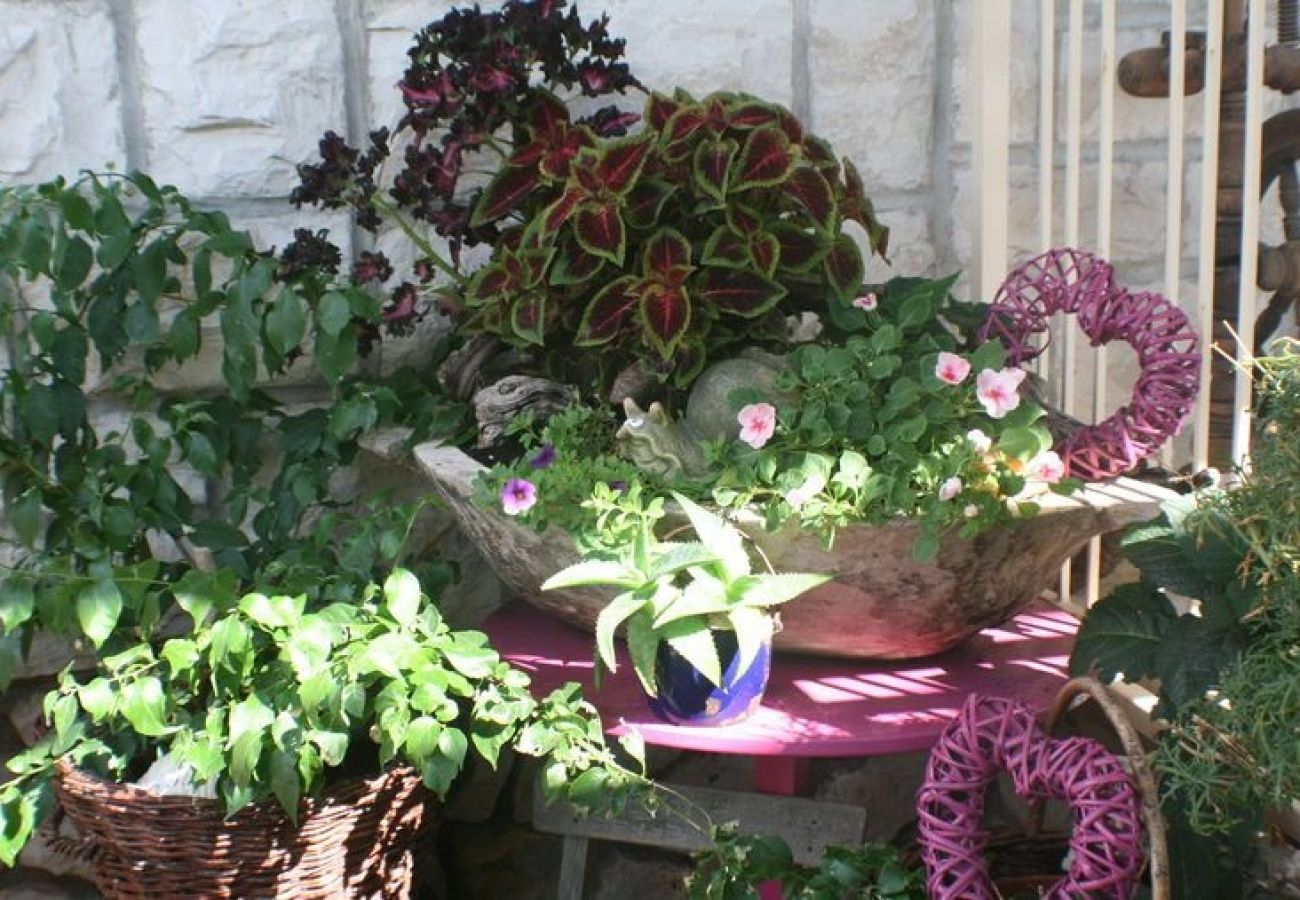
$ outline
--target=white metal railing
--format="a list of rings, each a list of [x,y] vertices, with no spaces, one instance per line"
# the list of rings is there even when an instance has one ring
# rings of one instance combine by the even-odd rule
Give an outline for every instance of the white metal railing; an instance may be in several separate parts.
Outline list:
[[[1196,326],[1203,343],[1202,390],[1190,421],[1191,440],[1165,449],[1161,461],[1169,468],[1203,469],[1210,460],[1211,406],[1210,383],[1213,348],[1216,218],[1225,0],[1190,0],[1169,0],[1168,99],[1146,100],[1154,117],[1163,102],[1166,164],[1162,287],[1167,297],[1179,299]],[[1116,0],[1040,0],[1036,9],[1038,20],[1037,237],[1042,250],[1057,243],[1078,246],[1084,240],[1083,205],[1085,177],[1095,180],[1096,219],[1091,248],[1108,259],[1112,254],[1116,127]],[[1012,27],[1010,0],[971,0],[971,78],[976,211],[971,285],[977,299],[990,299],[1008,262],[1010,44]],[[1232,0],[1229,10],[1244,8],[1248,16],[1246,48],[1245,162],[1242,173],[1241,253],[1235,331],[1239,339],[1232,411],[1232,459],[1242,463],[1249,452],[1250,380],[1246,363],[1253,345],[1258,302],[1256,287],[1260,225],[1265,26],[1269,23],[1267,0]],[[1055,399],[1064,411],[1080,418],[1104,418],[1115,399],[1107,398],[1108,353],[1080,354],[1077,327],[1060,322],[1054,330],[1056,338],[1038,361],[1039,369],[1060,383]],[[1186,104],[1188,15],[1205,24],[1204,73],[1199,113]],[[1197,215],[1196,229],[1184,234],[1184,179],[1188,164],[1188,134],[1199,128],[1200,171],[1189,212]],[[1088,603],[1095,601],[1099,588],[1099,541],[1091,543],[1086,580]],[[1083,106],[1085,90],[1096,88],[1095,138],[1085,141]],[[1059,157],[1064,160],[1059,227],[1054,223],[1057,207],[1055,172]],[[1090,23],[1097,33],[1087,46],[1097,65],[1086,65],[1084,32]],[[1193,263],[1184,264],[1185,238],[1193,238]],[[1069,564],[1061,578],[1062,596],[1068,596]],[[1183,272],[1194,268],[1193,285],[1189,296]],[[1090,410],[1080,409],[1084,390],[1091,392]],[[1062,49],[1063,78],[1058,78],[1057,46]],[[1085,84],[1084,71],[1095,72],[1096,85]],[[1146,42],[1155,44],[1159,29],[1151,29]]]

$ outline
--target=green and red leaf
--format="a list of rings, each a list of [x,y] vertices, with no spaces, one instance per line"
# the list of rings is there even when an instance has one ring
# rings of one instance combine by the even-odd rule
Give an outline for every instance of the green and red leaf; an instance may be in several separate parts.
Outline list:
[[[511,309],[511,330],[526,343],[540,345],[544,344],[546,301],[546,292],[536,291],[524,295],[513,303]]]
[[[826,277],[837,299],[843,302],[850,302],[860,291],[864,275],[864,264],[861,252],[856,242],[848,234],[841,234],[836,237],[823,261],[823,266]]]
[[[729,138],[702,141],[696,148],[693,160],[693,172],[696,183],[703,193],[724,202],[726,196],[728,175],[739,146],[737,142]]]
[[[828,248],[829,241],[824,234],[812,229],[802,228],[790,222],[777,222],[772,225],[772,233],[780,244],[780,269],[797,272],[808,271],[821,262]]]
[[[657,350],[662,358],[667,359],[685,334],[690,321],[691,303],[684,287],[673,288],[657,284],[647,284],[639,305],[646,341]]]
[[[843,164],[845,183],[845,195],[841,205],[842,214],[849,220],[857,221],[867,231],[871,250],[887,261],[889,229],[877,219],[871,201],[867,198],[861,177],[856,167],[850,159],[844,157]]]
[[[559,286],[585,283],[595,276],[604,265],[604,261],[599,257],[592,254],[575,245],[557,255],[550,271],[550,284]]]
[[[535,140],[520,147],[507,159],[506,165],[511,167],[524,168],[536,166],[549,149],[545,141]]]
[[[742,237],[726,226],[720,226],[707,239],[702,252],[701,261],[707,265],[731,268],[747,268],[753,265],[746,238]]]
[[[642,299],[641,281],[630,276],[625,276],[609,283],[593,298],[584,311],[574,342],[582,346],[593,346],[607,343],[616,337],[631,313]]]
[[[792,196],[817,224],[825,228],[833,228],[836,211],[836,207],[831,185],[816,168],[802,167],[794,171],[783,187],[786,194]]]
[[[518,207],[521,203],[540,183],[540,177],[536,170],[531,168],[506,167],[494,177],[480,197],[471,219],[471,225],[475,227],[481,226],[497,220]]]
[[[665,203],[671,194],[676,190],[676,186],[662,179],[645,178],[639,180],[625,199],[625,220],[630,227],[638,229],[648,229],[655,224]]]
[[[644,269],[648,275],[668,276],[676,270],[685,269],[689,272],[691,265],[691,245],[684,235],[675,229],[665,228],[653,235],[647,242],[644,250],[643,261]]]
[[[815,135],[806,135],[802,143],[803,156],[828,177],[834,179],[838,172],[839,164],[831,146],[827,141]]]
[[[681,108],[682,103],[657,92],[653,92],[647,102],[645,110],[645,118],[650,130],[661,134],[671,117]]]
[[[574,187],[567,190],[553,203],[544,211],[541,217],[541,231],[543,237],[550,237],[556,234],[569,220],[575,211],[578,205],[585,198],[585,194],[580,188]]]
[[[694,135],[698,130],[705,126],[708,120],[708,114],[706,108],[701,104],[697,103],[683,106],[676,110],[660,131],[660,144],[666,148],[684,142]]]
[[[494,261],[480,269],[471,280],[467,293],[467,301],[471,306],[485,303],[502,295],[514,287],[509,273],[501,261]]]
[[[526,120],[531,135],[534,139],[543,141],[550,146],[555,146],[568,128],[570,117],[567,107],[560,99],[550,92],[543,89],[539,89],[534,92],[535,100],[532,106],[528,111]]]
[[[609,260],[618,266],[622,266],[626,244],[626,231],[618,204],[614,202],[600,203],[587,203],[579,207],[574,219],[574,234],[579,244],[590,253]]]
[[[795,162],[795,157],[789,140],[780,128],[773,126],[764,126],[751,131],[735,164],[730,179],[733,190],[740,191],[780,184],[788,177]]]
[[[776,125],[780,123],[780,108],[776,105],[756,100],[747,100],[739,103],[729,109],[727,118],[729,126],[744,129],[750,129],[768,125]]]
[[[604,189],[620,195],[627,193],[636,181],[653,146],[654,136],[653,132],[644,132],[609,144],[601,155],[596,167],[596,172]]]
[[[725,212],[727,223],[736,233],[746,237],[760,230],[764,224],[764,217],[756,211],[738,203],[731,203],[727,207]]]
[[[757,232],[749,238],[749,254],[757,270],[769,278],[773,276],[780,259],[780,244],[775,236],[767,232]]]
[[[774,307],[786,294],[785,287],[753,271],[744,269],[712,268],[705,270],[698,283],[696,292],[702,302],[723,312],[747,318],[757,317]]]

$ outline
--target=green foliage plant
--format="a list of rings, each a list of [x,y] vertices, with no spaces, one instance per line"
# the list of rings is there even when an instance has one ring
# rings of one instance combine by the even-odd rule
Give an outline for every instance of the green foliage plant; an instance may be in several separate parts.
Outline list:
[[[817,866],[804,866],[797,864],[787,843],[780,837],[742,834],[732,823],[712,829],[713,845],[695,856],[695,867],[688,882],[687,895],[690,900],[751,900],[758,897],[758,886],[764,882],[779,881],[785,900],[926,900],[923,871],[906,866],[896,848],[871,842],[858,847],[826,847]]]
[[[91,678],[65,673],[43,704],[52,728],[38,744],[8,762],[16,776],[0,789],[0,859],[10,866],[49,807],[54,763],[59,758],[117,780],[163,752],[188,771],[195,786],[212,783],[229,813],[272,797],[295,822],[301,799],[339,778],[402,764],[416,769],[431,792],[445,796],[471,753],[495,767],[504,747],[545,759],[545,792],[591,806],[608,806],[642,787],[645,779],[622,765],[604,741],[598,717],[572,684],[536,701],[528,691],[529,676],[503,662],[480,632],[450,630],[412,572],[395,568],[382,584],[369,584],[358,597],[312,609],[306,596],[252,594],[216,597],[209,615],[198,618],[192,631],[156,645],[143,641],[103,660]]]
[[[726,661],[721,660],[714,637],[715,630],[734,631],[737,640],[736,671],[744,671],[773,633],[773,610],[781,604],[829,580],[828,576],[791,573],[754,573],[742,533],[732,525],[678,493],[672,496],[698,539],[690,542],[659,541],[646,519],[618,559],[590,556],[550,577],[542,589],[600,586],[614,586],[619,592],[599,614],[595,626],[598,658],[612,672],[617,670],[614,635],[623,626],[634,671],[647,694],[657,696],[656,659],[661,644],[667,644],[715,685],[721,685]]]

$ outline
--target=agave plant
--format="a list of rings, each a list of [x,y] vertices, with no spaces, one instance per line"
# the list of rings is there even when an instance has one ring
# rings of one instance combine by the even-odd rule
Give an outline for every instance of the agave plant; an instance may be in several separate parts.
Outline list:
[[[672,496],[686,514],[698,540],[684,543],[656,541],[647,524],[619,560],[588,558],[553,575],[542,585],[546,590],[585,586],[613,586],[621,590],[598,616],[595,629],[598,658],[612,673],[618,669],[614,641],[617,630],[624,627],[632,665],[647,695],[657,695],[656,660],[660,645],[665,642],[715,685],[721,685],[725,666],[714,639],[714,631],[729,630],[736,634],[737,671],[744,671],[774,631],[773,608],[829,580],[829,576],[797,573],[754,573],[740,530],[676,492]]]
[[[542,347],[539,355],[561,374],[604,377],[633,360],[643,360],[651,371],[684,385],[703,367],[706,354],[721,355],[732,345],[781,340],[786,315],[848,303],[860,292],[865,262],[858,244],[843,228],[851,220],[865,228],[872,252],[885,254],[888,232],[875,217],[857,171],[849,160],[837,161],[826,141],[807,133],[788,109],[741,94],[717,93],[698,101],[680,90],[671,97],[656,93],[648,99],[641,130],[621,138],[601,137],[587,124],[571,122],[566,105],[550,94],[537,104],[513,151],[478,200],[470,224],[477,228],[498,227],[504,236],[466,291],[467,327],[497,335],[515,347]],[[597,353],[574,353],[573,348],[595,348]]]

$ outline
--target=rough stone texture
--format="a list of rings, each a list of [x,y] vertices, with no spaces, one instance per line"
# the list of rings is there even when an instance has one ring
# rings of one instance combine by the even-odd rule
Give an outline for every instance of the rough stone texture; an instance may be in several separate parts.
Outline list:
[[[83,0],[55,4],[16,0],[0,1],[0,180],[40,180],[62,173],[74,174],[79,168],[121,164],[126,156],[121,111],[121,91],[113,25],[107,0]]]
[[[934,4],[931,0],[880,0],[871,4],[870,13],[852,0],[814,0],[811,9],[810,55],[812,129],[830,142],[840,153],[852,157],[862,173],[868,193],[918,189],[928,183],[933,145],[931,111],[935,83]]]
[[[162,181],[172,182],[198,196],[221,197],[286,196],[295,182],[294,165],[310,156],[322,132],[343,127],[343,55],[333,5],[329,0],[237,0],[216,4],[195,0],[139,0],[135,9],[140,57],[141,106],[145,127],[147,168]]]

